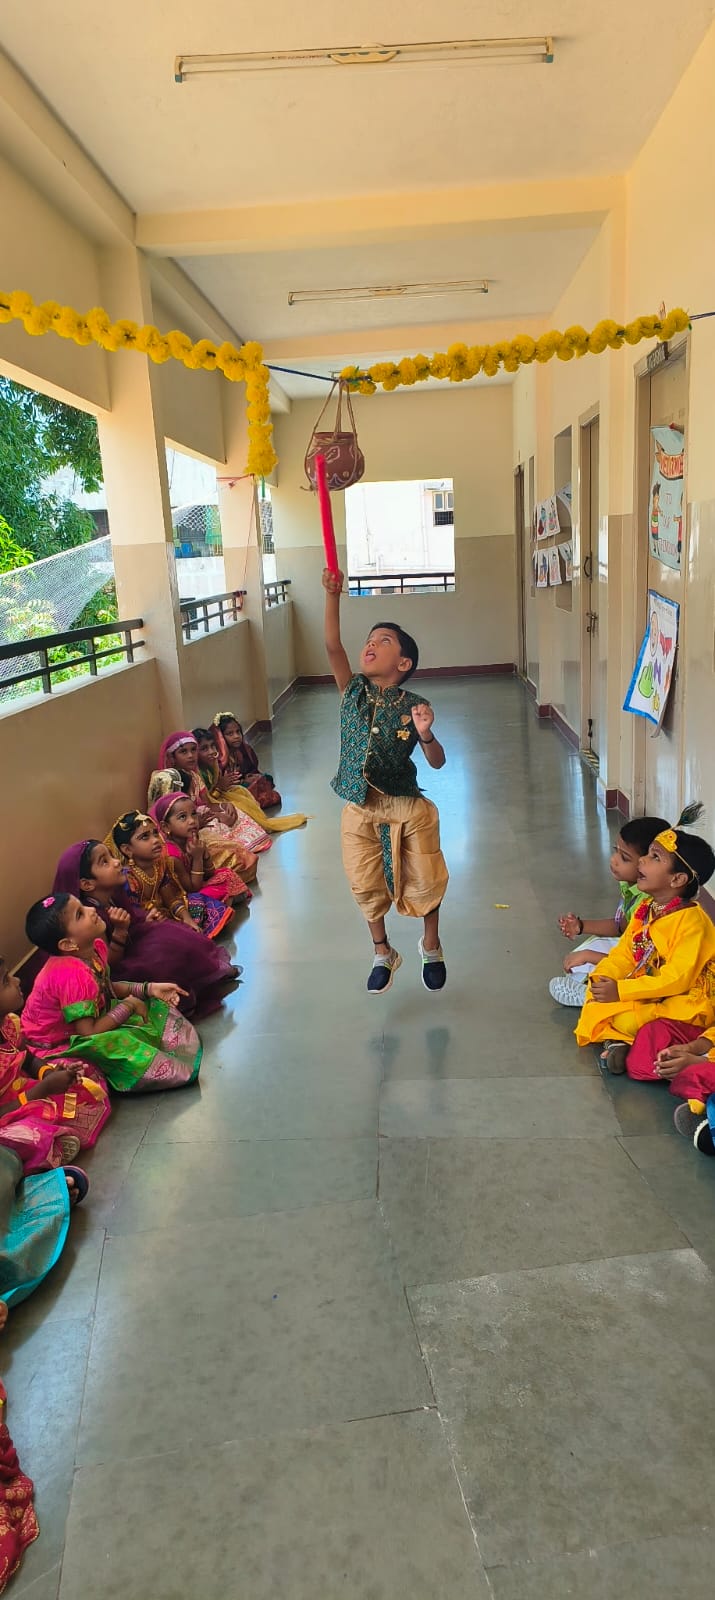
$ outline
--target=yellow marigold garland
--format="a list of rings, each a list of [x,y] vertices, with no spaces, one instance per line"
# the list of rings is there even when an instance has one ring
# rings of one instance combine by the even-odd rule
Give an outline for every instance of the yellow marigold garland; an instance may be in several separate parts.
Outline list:
[[[0,325],[19,319],[29,335],[41,336],[51,331],[84,346],[95,343],[109,353],[122,349],[139,351],[158,364],[175,359],[191,370],[220,371],[231,382],[245,381],[249,438],[247,472],[261,478],[270,474],[277,460],[272,440],[269,397],[269,370],[263,363],[262,348],[257,342],[249,342],[238,348],[228,342],[217,345],[206,338],[195,343],[182,330],[173,330],[163,335],[152,325],[141,326],[125,318],[113,323],[103,308],[93,308],[84,316],[54,301],[36,304],[27,292],[0,293]]]
[[[590,333],[577,324],[563,331],[551,330],[535,339],[526,334],[490,345],[452,344],[446,352],[439,352],[429,357],[422,354],[403,358],[397,363],[381,361],[364,370],[356,365],[346,367],[339,375],[359,393],[372,394],[380,387],[387,391],[424,381],[430,377],[457,383],[474,377],[481,372],[488,377],[494,377],[500,368],[514,373],[520,366],[534,362],[546,363],[555,356],[562,361],[621,347],[624,343],[634,346],[644,339],[655,338],[664,342],[690,326],[686,310],[676,308],[663,317],[652,315],[639,317],[627,324],[620,324],[610,319],[601,320]]]
[[[249,446],[246,472],[261,477],[269,475],[276,463],[269,399],[269,370],[263,363],[262,347],[252,340],[239,348],[226,341],[218,346],[206,338],[195,343],[180,329],[162,335],[156,327],[122,319],[113,323],[104,309],[95,307],[84,316],[51,300],[38,305],[27,292],[0,293],[0,325],[19,319],[29,335],[40,336],[52,331],[83,346],[95,343],[108,352],[135,349],[158,364],[174,358],[191,370],[221,371],[228,381],[246,383]],[[688,312],[678,307],[662,317],[648,314],[623,325],[605,318],[589,333],[580,325],[546,332],[536,339],[526,334],[489,345],[468,346],[460,341],[429,357],[422,353],[393,362],[379,362],[364,370],[357,365],[347,366],[340,375],[359,393],[372,395],[380,386],[387,392],[433,378],[458,383],[480,374],[493,378],[501,368],[511,373],[534,361],[544,364],[555,356],[564,361],[655,338],[663,342],[690,327]]]

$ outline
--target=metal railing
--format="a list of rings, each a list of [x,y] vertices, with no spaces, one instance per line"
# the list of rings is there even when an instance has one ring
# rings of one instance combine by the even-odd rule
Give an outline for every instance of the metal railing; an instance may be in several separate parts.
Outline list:
[[[72,675],[77,669],[96,677],[99,663],[110,658],[133,662],[136,651],[145,647],[146,641],[133,635],[144,626],[143,619],[131,619],[92,626],[10,643],[0,643],[0,698],[4,698],[6,692],[22,684],[38,683],[43,693],[50,694],[53,689],[53,677]],[[3,664],[16,660],[35,663],[18,672],[3,669]],[[84,644],[90,647],[68,657],[67,650]],[[96,649],[96,640],[112,641],[101,649]]]
[[[351,596],[360,596],[385,594],[414,594],[424,592],[453,592],[455,588],[455,571],[446,572],[396,573],[388,573],[352,575],[348,577],[348,591]]]
[[[264,585],[264,590],[266,607],[270,608],[276,605],[286,602],[289,598],[288,591],[292,580],[288,579],[283,579],[272,582],[269,582]]]
[[[189,642],[198,632],[209,633],[225,626],[227,621],[232,624],[237,621],[243,608],[243,601],[246,594],[246,590],[234,590],[202,598],[187,597],[180,602],[181,623],[185,642]]]

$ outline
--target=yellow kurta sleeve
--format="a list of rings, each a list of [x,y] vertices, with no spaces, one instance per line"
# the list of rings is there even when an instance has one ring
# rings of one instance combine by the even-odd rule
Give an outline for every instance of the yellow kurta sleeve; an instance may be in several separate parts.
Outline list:
[[[617,981],[626,978],[628,974],[633,972],[635,961],[632,939],[632,931],[633,923],[631,922],[621,937],[617,945],[597,964],[591,977],[606,977]]]
[[[644,975],[618,981],[619,998],[629,1002],[641,1000],[646,1001],[688,993],[702,970],[704,963],[704,946],[702,922],[696,908],[692,908],[696,915],[691,916],[688,910],[674,915],[670,929],[664,924],[663,930],[669,937],[670,950],[663,952],[665,958],[659,970],[651,976]]]

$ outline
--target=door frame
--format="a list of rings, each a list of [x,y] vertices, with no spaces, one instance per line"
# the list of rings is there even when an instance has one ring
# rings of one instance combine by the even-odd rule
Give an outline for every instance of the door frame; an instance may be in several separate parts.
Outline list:
[[[514,518],[516,549],[516,574],[518,599],[517,610],[517,669],[520,676],[526,680],[527,674],[527,624],[525,582],[526,577],[524,555],[525,533],[526,529],[525,516],[526,501],[525,494],[525,466],[521,462],[514,470]]]
[[[633,662],[636,658],[647,620],[649,537],[648,506],[650,487],[650,390],[647,381],[653,373],[646,356],[635,364],[633,370],[635,389],[634,403],[633,538],[633,583],[632,616]],[[690,515],[688,497],[688,459],[691,341],[687,331],[668,342],[664,365],[685,358],[685,395],[683,505],[684,524],[680,576],[685,579],[688,566],[690,535]],[[643,717],[631,716],[633,813],[638,816],[645,813],[647,740],[651,737],[650,726]],[[682,708],[678,738],[678,793],[682,807],[685,748],[685,685],[683,681]],[[677,671],[679,676],[685,668],[686,589],[684,584],[680,607],[677,655]],[[622,685],[624,696],[633,667],[632,663],[625,663],[629,672]]]
[[[594,421],[599,422],[599,465],[600,461],[600,409],[597,403],[578,417],[578,458],[577,462],[578,480],[578,527],[573,556],[575,577],[578,573],[580,593],[580,612],[581,750],[590,750],[588,726],[592,703],[592,652],[587,647],[587,612],[594,608],[587,603],[593,599],[594,583],[598,594],[598,570],[589,581],[584,571],[585,555],[585,530],[590,521],[591,498],[590,448],[586,449],[587,433]],[[591,530],[591,553],[598,559],[600,512],[600,492],[598,499],[599,511],[596,528]]]

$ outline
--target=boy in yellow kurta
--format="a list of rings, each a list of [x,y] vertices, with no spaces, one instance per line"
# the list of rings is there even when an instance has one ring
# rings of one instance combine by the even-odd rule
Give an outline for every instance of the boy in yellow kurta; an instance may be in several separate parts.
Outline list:
[[[624,1073],[629,1050],[639,1030],[657,1018],[686,1023],[705,1030],[715,1023],[715,926],[695,900],[700,888],[715,872],[715,855],[707,841],[678,829],[667,829],[657,836],[639,867],[638,886],[650,897],[639,907],[618,945],[591,974],[588,997],[575,1032],[579,1045],[601,1043],[600,1063],[611,1072]]]

